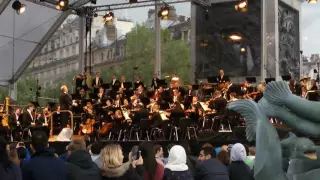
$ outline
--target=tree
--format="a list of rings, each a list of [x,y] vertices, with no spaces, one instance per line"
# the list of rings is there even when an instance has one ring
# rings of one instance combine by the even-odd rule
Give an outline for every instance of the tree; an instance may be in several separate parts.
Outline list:
[[[126,59],[123,65],[118,67],[110,68],[103,68],[101,73],[103,78],[109,78],[114,73],[120,75],[124,75],[130,82],[135,76],[140,75],[143,79],[145,83],[150,84],[154,71],[155,62],[154,31],[142,25],[137,25],[127,34],[126,39]],[[189,82],[190,57],[190,53],[188,45],[181,40],[170,40],[170,32],[166,29],[161,29],[161,54],[162,66],[161,68],[163,76],[170,75],[173,73],[177,73],[184,81]],[[139,68],[136,70],[132,69],[136,66]]]
[[[5,100],[5,99],[8,95],[8,88],[2,87],[0,89],[0,104],[3,104]]]

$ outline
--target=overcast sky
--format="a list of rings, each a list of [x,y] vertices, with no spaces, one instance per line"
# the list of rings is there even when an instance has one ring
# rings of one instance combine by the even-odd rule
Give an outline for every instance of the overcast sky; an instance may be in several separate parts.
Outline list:
[[[306,56],[310,56],[312,54],[316,53],[320,53],[320,2],[315,4],[302,3],[301,18],[301,48]],[[155,8],[151,6],[149,7],[137,8],[133,8],[124,10],[120,10],[114,11],[116,17],[125,17],[131,19],[136,22],[139,23],[145,22],[147,18],[147,13],[149,9]],[[184,15],[190,18],[190,3],[179,3],[174,5],[178,15]],[[98,5],[110,4],[115,3],[124,3],[129,1],[127,0],[98,0]]]
[[[311,54],[320,53],[320,3],[319,1],[317,4],[313,4],[303,3],[302,5],[301,16],[301,32],[302,30],[301,37],[302,35],[301,42],[301,50],[303,50],[303,54],[306,56],[310,56]]]

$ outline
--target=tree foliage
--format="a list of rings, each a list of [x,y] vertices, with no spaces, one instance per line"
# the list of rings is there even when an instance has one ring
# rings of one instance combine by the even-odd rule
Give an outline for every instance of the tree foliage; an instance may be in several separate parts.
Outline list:
[[[144,82],[150,85],[152,77],[154,72],[155,62],[155,38],[154,31],[142,25],[137,25],[127,34],[126,39],[126,60],[123,65],[117,67],[111,68],[103,68],[101,74],[104,79],[110,80],[113,73],[120,75],[124,75],[128,81],[132,81],[138,74],[142,77]],[[161,29],[161,64],[162,78],[173,73],[178,74],[185,82],[189,82],[190,62],[190,53],[189,46],[182,40],[170,40],[170,32],[166,29]],[[132,69],[136,66],[139,68],[136,70]]]

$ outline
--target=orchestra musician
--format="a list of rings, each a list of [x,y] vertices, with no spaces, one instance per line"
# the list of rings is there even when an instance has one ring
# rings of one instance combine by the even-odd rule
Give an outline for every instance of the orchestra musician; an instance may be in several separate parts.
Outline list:
[[[180,82],[180,78],[174,73],[173,72],[172,77],[170,82],[171,88],[175,89],[173,88],[179,88],[181,86]]]
[[[72,105],[73,105],[72,100],[69,95],[68,93],[68,89],[66,85],[64,85],[60,87],[61,91],[59,98],[59,103],[61,111],[62,110],[70,110]],[[61,128],[65,128],[67,126],[69,117],[69,113],[67,112],[61,112]]]
[[[103,79],[101,78],[100,77],[100,73],[98,72],[97,71],[95,77],[92,81],[93,93],[97,94],[102,83],[103,83]]]
[[[197,96],[197,94],[195,90],[193,90],[193,88],[191,84],[189,84],[188,87],[188,89],[185,95],[188,96]]]
[[[13,114],[11,114],[11,115],[8,122],[9,124],[9,126],[12,131],[12,135],[14,140],[15,140],[19,132],[21,132],[22,128],[21,130],[21,125],[20,123],[22,122],[20,122],[22,118],[21,115],[21,108],[19,107],[18,106]]]
[[[82,89],[83,85],[84,76],[82,74],[78,74],[77,76],[76,74],[75,80],[76,92],[78,92]]]
[[[153,90],[158,89],[160,80],[158,77],[159,76],[155,73],[153,76],[152,83],[151,84],[151,88],[155,89]]]
[[[180,92],[176,89],[174,89],[173,92],[172,102],[182,102],[183,98],[180,96]]]
[[[140,86],[144,87],[144,84],[141,80],[141,78],[142,77],[138,76],[137,75],[136,80],[134,84],[134,89],[138,89],[139,85]]]
[[[257,88],[258,92],[256,96],[254,97],[254,101],[257,102],[263,97],[263,94],[265,86],[262,84],[258,84]]]
[[[219,83],[223,83],[229,81],[229,78],[225,76],[224,72],[225,71],[221,69],[219,72],[219,77],[218,75],[217,80]]]
[[[125,76],[121,76],[120,83],[120,88],[124,90],[125,90],[125,88],[124,84],[126,81]]]
[[[112,76],[112,80],[110,84],[112,85],[110,86],[119,86],[120,84],[120,83],[117,79],[117,78],[116,74],[113,74]]]
[[[34,126],[35,124],[35,122],[36,118],[34,113],[35,107],[35,105],[31,103],[29,105],[28,103],[27,110],[23,113],[22,118],[22,127],[25,128],[29,128],[30,126]]]
[[[97,95],[99,104],[100,103],[102,102],[102,98],[103,99],[106,97],[104,88],[100,87],[99,90],[98,94]]]
[[[315,79],[311,79],[311,86],[310,84],[311,88],[309,90],[313,91],[317,91],[318,89],[316,82],[316,80]]]

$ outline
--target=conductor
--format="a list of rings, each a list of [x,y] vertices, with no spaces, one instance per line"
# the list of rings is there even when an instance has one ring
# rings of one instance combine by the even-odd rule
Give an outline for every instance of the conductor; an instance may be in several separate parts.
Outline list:
[[[68,89],[66,85],[62,85],[64,86],[61,86],[61,92],[59,98],[60,109],[63,110],[70,110],[72,105],[72,100],[68,94]],[[61,112],[61,128],[65,128],[67,126],[69,117],[69,113],[67,112]]]

